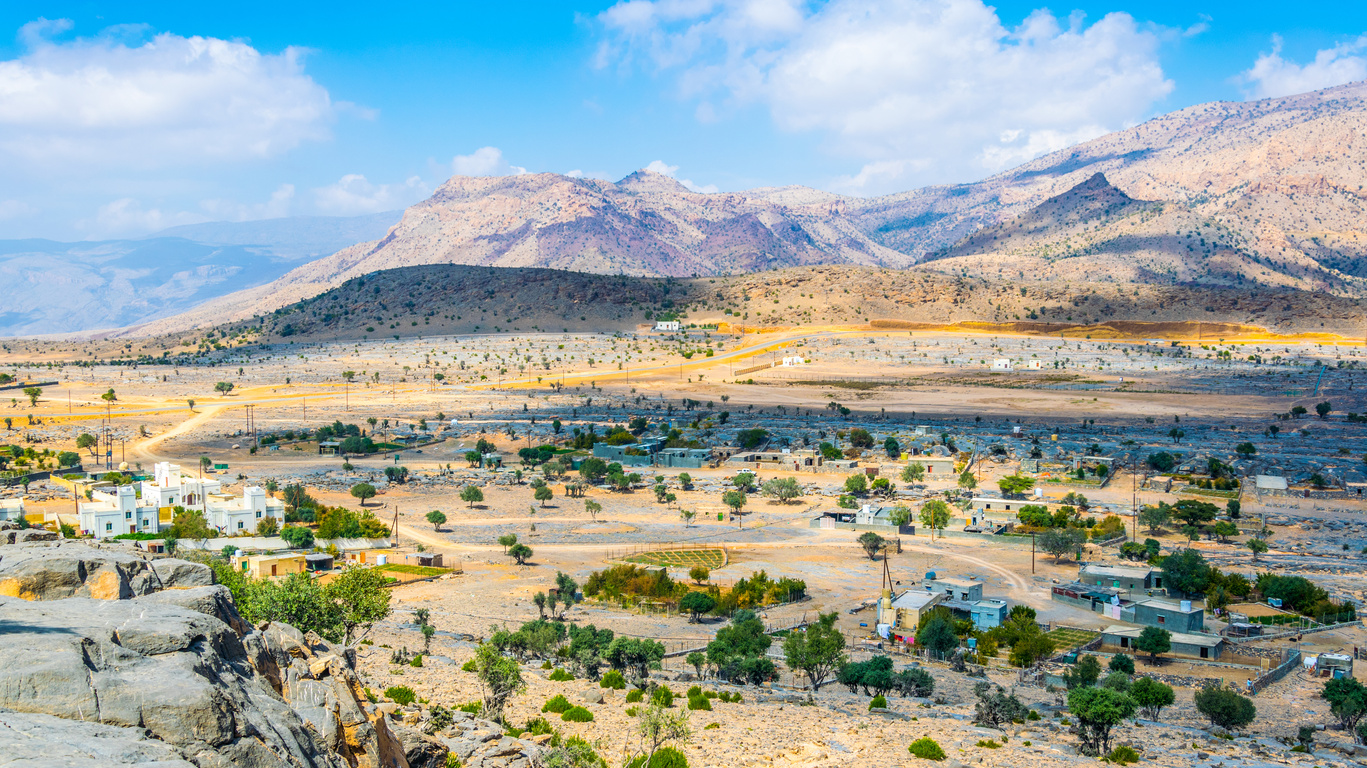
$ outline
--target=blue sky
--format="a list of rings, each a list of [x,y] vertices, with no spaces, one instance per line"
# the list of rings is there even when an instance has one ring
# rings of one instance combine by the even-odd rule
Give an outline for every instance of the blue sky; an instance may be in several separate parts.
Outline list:
[[[0,237],[90,238],[136,236],[179,223],[320,214],[345,215],[398,208],[421,199],[452,173],[574,172],[613,179],[650,164],[703,191],[798,183],[860,196],[976,179],[1049,151],[1180,107],[1211,100],[1278,95],[1367,78],[1367,4],[1188,2],[983,3],[978,0],[798,2],[794,0],[638,0],[626,3],[445,4],[440,7],[263,3],[8,3],[0,7]]]

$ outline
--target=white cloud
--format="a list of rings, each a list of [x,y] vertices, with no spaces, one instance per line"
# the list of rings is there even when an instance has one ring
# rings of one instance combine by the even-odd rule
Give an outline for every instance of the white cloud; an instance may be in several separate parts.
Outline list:
[[[453,172],[458,175],[467,176],[493,176],[522,175],[528,173],[526,168],[506,163],[500,149],[490,146],[485,146],[468,155],[458,155],[453,158],[451,165]]]
[[[1367,35],[1317,52],[1313,61],[1302,66],[1281,57],[1282,39],[1274,34],[1272,39],[1273,51],[1259,55],[1252,68],[1242,74],[1246,93],[1250,98],[1269,98],[1303,93],[1361,80],[1367,78]]]
[[[698,100],[697,119],[706,121],[750,103],[764,104],[781,129],[827,135],[831,150],[863,164],[860,172],[836,181],[850,191],[872,193],[921,183],[972,178],[1138,121],[1173,88],[1156,61],[1160,35],[1122,13],[1112,13],[1088,25],[1078,13],[1062,20],[1041,9],[1013,29],[1005,27],[993,9],[976,0],[837,0],[820,6],[774,0],[727,3],[634,0],[616,5],[598,18],[608,32],[598,62],[630,66],[643,58],[659,69],[676,71],[679,94]]]
[[[269,200],[263,203],[245,204],[227,200],[215,199],[201,201],[200,208],[213,218],[218,220],[243,221],[284,217],[289,215],[295,193],[295,186],[287,183],[279,186],[272,194]]]
[[[10,199],[6,200],[0,200],[0,220],[9,220],[32,217],[38,213],[38,209],[22,201]]]
[[[374,184],[368,181],[365,176],[357,174],[347,174],[334,184],[313,190],[315,206],[319,213],[326,215],[355,215],[401,209],[430,195],[432,190],[419,176],[412,176],[400,184]]]
[[[670,166],[661,160],[654,160],[646,166],[644,170],[673,178],[679,166]],[[714,185],[698,185],[689,179],[678,178],[677,181],[686,188],[693,192],[703,194],[715,194],[719,189]]]
[[[27,50],[17,58],[0,61],[0,154],[48,167],[60,162],[139,168],[272,157],[304,142],[325,139],[337,111],[327,91],[303,71],[303,50],[291,47],[277,54],[262,53],[245,42],[161,33],[146,39],[146,29],[134,26],[111,28],[95,37],[58,41],[53,37],[70,29],[72,22],[40,20],[24,26],[19,35]]]
[[[99,207],[93,221],[86,220],[78,223],[78,227],[86,231],[89,237],[103,238],[141,235],[178,225],[200,223],[209,220],[205,215],[195,213],[166,211],[156,208],[144,209],[140,201],[132,198],[121,198]]]

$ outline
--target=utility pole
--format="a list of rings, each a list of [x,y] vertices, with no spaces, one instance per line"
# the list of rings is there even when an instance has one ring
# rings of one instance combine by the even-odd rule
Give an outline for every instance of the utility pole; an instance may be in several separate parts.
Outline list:
[[[1032,545],[1031,561],[1032,569],[1032,574],[1035,574],[1036,570],[1035,560],[1036,548],[1036,534],[1033,530],[1031,533]]]

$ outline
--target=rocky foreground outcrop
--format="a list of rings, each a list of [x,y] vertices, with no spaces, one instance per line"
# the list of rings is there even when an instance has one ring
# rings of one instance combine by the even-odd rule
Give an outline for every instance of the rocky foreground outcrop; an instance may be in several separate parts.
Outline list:
[[[409,753],[422,768],[444,766],[451,745],[476,758],[486,751],[467,744],[498,746],[501,729],[488,722],[493,739],[437,739],[420,731],[421,714],[372,705],[356,672],[356,652],[279,622],[254,627],[241,617],[226,587],[214,584],[212,570],[201,564],[167,558],[147,561],[132,549],[59,540],[39,536],[0,546],[0,689],[0,754],[5,765],[64,766],[150,765],[213,768],[410,768]],[[504,751],[504,765],[534,758],[535,746],[523,741]]]

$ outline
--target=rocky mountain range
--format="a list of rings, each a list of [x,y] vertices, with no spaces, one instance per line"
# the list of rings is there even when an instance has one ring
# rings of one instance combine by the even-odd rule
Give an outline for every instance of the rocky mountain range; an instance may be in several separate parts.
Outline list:
[[[1041,158],[982,181],[866,199],[847,197],[801,187],[764,188],[734,193],[696,194],[667,176],[639,170],[617,183],[549,174],[449,179],[428,199],[407,209],[383,237],[347,247],[290,271],[271,283],[211,301],[197,310],[137,331],[161,332],[267,313],[373,272],[425,264],[453,264],[647,276],[712,276],[816,265],[851,265],[936,271],[985,279],[1166,285],[1264,286],[1356,297],[1367,295],[1367,220],[1363,191],[1367,176],[1367,82],[1289,97],[1197,105]]]

